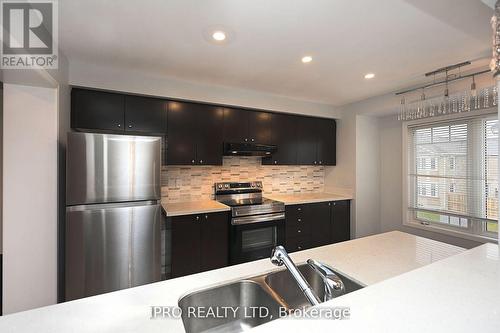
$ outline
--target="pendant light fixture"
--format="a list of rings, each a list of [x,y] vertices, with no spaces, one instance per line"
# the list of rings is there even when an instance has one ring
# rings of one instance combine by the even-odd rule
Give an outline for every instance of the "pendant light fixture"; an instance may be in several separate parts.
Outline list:
[[[472,78],[471,89],[470,87],[471,92],[471,96],[476,97],[477,97],[477,92],[475,80],[475,76],[473,74]]]

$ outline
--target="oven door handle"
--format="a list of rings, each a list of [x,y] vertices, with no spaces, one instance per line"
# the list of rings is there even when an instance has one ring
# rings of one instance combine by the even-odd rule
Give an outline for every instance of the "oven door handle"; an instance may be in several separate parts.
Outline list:
[[[285,214],[286,213],[282,212],[280,213],[266,214],[253,216],[249,216],[234,218],[231,220],[231,224],[234,225],[240,225],[256,223],[268,222],[272,221],[281,220],[285,219]]]

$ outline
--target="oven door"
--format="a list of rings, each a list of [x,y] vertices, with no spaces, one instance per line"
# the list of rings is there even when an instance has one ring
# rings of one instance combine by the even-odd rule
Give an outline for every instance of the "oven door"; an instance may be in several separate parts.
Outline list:
[[[285,215],[282,211],[281,213],[266,214],[233,218],[231,222],[230,247],[230,264],[236,264],[270,257],[273,248],[279,245],[284,245],[285,235]]]

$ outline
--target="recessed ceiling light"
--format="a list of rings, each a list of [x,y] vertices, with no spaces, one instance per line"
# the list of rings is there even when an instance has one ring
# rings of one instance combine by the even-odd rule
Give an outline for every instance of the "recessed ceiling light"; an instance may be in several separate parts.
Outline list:
[[[369,73],[365,75],[364,78],[367,79],[371,79],[375,77],[375,74],[373,73]]]
[[[312,57],[310,56],[305,56],[300,60],[304,63],[310,63],[312,61]]]
[[[212,33],[212,38],[217,41],[224,41],[226,38],[226,34],[222,31],[216,31]]]

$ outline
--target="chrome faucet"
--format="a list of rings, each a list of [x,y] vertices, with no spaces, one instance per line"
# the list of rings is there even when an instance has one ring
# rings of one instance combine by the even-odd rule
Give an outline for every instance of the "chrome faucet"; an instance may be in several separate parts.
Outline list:
[[[328,267],[321,263],[311,259],[307,260],[307,262],[323,279],[325,295],[324,296],[324,301],[327,301],[339,296],[345,294],[345,287],[343,281]]]
[[[312,289],[307,281],[298,269],[287,253],[283,246],[278,246],[273,249],[270,259],[272,263],[278,266],[282,266],[284,264],[289,271],[301,290],[312,305],[317,305],[321,303],[319,298]],[[345,293],[345,287],[341,279],[329,268],[323,264],[314,260],[310,259],[307,262],[322,278],[325,290],[324,301],[327,301]]]
[[[273,249],[271,256],[271,261],[274,265],[281,266],[284,264],[289,271],[301,290],[312,305],[317,305],[321,303],[317,295],[313,291],[310,285],[297,268],[291,259],[286,251],[283,246],[278,246]]]

